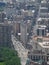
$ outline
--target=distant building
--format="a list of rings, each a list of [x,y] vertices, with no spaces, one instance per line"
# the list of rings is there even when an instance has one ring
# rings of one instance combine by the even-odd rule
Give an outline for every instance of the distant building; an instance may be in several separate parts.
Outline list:
[[[12,0],[3,0],[3,2],[12,2]]]
[[[49,20],[49,2],[46,1],[48,0],[42,0],[40,6],[39,10],[39,14],[38,17],[39,15],[38,21],[39,23],[37,24],[43,24],[48,25],[49,23],[48,24]]]
[[[0,23],[3,22],[4,22],[4,17],[5,19],[6,15],[4,12],[0,12]]]

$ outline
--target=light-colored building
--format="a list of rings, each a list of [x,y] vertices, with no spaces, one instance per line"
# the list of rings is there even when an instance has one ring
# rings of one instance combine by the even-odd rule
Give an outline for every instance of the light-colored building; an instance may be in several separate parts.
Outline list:
[[[45,36],[45,37],[40,36],[36,36],[32,39],[34,39],[34,49],[38,49],[44,51],[45,51],[45,53],[49,54],[49,37]],[[46,52],[46,50],[47,50],[47,51]]]
[[[30,52],[29,50],[28,57],[30,60],[31,58],[32,64],[38,63],[36,64],[42,65],[43,64],[44,65],[49,64],[49,37],[47,36],[44,37],[40,36],[34,36],[33,39],[34,40],[33,44],[33,48]]]

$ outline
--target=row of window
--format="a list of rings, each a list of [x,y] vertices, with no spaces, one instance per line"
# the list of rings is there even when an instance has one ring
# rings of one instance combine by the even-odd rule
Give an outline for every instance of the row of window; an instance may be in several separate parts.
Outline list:
[[[42,60],[46,61],[45,60],[49,61],[49,56],[45,57],[47,56],[41,56],[37,55],[39,56],[33,55],[35,56],[32,55],[28,57],[34,61]]]

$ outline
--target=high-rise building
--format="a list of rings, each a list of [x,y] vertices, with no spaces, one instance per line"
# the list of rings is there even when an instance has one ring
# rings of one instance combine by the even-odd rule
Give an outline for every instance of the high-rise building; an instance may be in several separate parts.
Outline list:
[[[21,24],[21,28],[20,26],[21,30],[21,41],[23,42],[24,46],[26,45],[28,37],[27,32],[27,25],[25,24]]]
[[[11,26],[7,24],[3,23],[0,23],[0,46],[3,47],[1,46],[6,47],[11,47]]]
[[[6,17],[5,19],[6,15],[4,12],[0,12],[0,47],[11,47],[11,24],[9,24],[7,19]]]

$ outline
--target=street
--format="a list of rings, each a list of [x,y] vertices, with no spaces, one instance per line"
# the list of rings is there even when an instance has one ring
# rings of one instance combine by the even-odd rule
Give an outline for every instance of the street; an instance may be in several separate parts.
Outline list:
[[[24,65],[25,65],[28,57],[27,58],[28,50],[23,47],[22,43],[21,43],[18,41],[17,40],[15,36],[13,35],[11,35],[12,41],[15,49],[18,53],[19,56],[21,60],[21,64]]]

